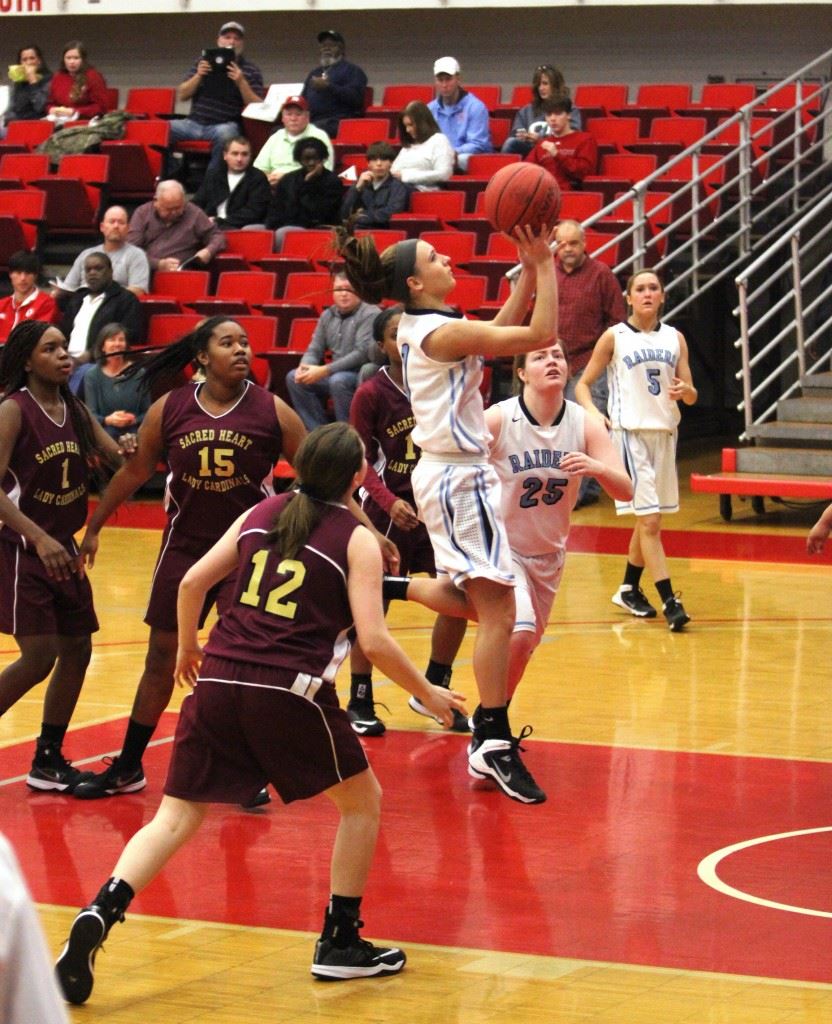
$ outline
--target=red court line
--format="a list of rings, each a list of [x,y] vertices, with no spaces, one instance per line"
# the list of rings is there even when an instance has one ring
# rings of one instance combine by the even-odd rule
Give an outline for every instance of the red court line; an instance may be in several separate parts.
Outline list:
[[[527,760],[550,797],[541,807],[523,807],[496,793],[472,791],[465,767],[464,736],[391,731],[365,744],[385,792],[382,832],[363,912],[367,934],[425,943],[828,983],[832,978],[828,949],[829,921],[748,904],[714,892],[697,878],[696,866],[705,855],[746,838],[828,825],[832,764],[530,741]],[[213,809],[197,839],[135,900],[134,912],[317,932],[328,887],[328,854],[337,820],[325,797],[286,808],[274,803],[264,814],[250,815],[232,807]],[[37,901],[74,906],[84,904],[107,876],[124,842],[156,809],[170,747],[151,749],[145,763],[151,783],[143,794],[87,803],[49,794],[29,795],[23,785],[0,787],[2,825],[17,848]],[[832,911],[832,838],[826,834],[779,849],[772,848],[730,861],[727,882],[772,900]],[[69,746],[75,757],[117,745],[122,723],[73,731]],[[31,753],[22,747],[0,750],[0,772],[18,775]],[[99,997],[117,983],[104,958],[100,971]],[[162,731],[169,731],[175,717],[167,713]]]

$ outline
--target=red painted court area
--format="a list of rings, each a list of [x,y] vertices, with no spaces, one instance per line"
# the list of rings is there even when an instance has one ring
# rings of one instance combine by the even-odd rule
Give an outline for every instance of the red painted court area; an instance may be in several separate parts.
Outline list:
[[[365,905],[366,934],[414,942],[830,983],[830,920],[754,905],[715,892],[697,877],[697,863],[715,850],[763,835],[828,826],[832,764],[529,741],[527,761],[550,798],[540,807],[522,807],[493,792],[473,791],[465,768],[464,736],[389,731],[383,739],[365,743],[385,791],[382,833]],[[328,855],[337,817],[325,798],[285,807],[275,802],[263,813],[249,814],[235,808],[215,808],[200,835],[133,904],[133,912],[317,932],[328,889]],[[143,794],[87,803],[49,794],[29,794],[23,782],[5,782],[27,772],[31,743],[0,750],[0,821],[18,851],[37,901],[75,907],[89,899],[107,876],[126,839],[151,816],[159,800],[170,744],[151,747],[144,764],[151,783]],[[766,900],[832,913],[832,832],[742,850],[724,861],[719,874],[728,884]],[[76,762],[116,749],[123,733],[123,721],[72,731],[66,745]],[[176,716],[167,713],[156,738],[171,736]]]

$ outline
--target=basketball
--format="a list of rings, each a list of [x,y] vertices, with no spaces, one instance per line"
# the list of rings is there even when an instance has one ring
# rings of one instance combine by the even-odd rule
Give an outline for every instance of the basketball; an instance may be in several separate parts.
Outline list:
[[[484,203],[485,215],[496,229],[510,235],[517,226],[529,225],[536,234],[543,227],[551,227],[557,222],[560,206],[560,189],[554,177],[541,166],[518,161],[501,168],[490,181],[485,190]]]

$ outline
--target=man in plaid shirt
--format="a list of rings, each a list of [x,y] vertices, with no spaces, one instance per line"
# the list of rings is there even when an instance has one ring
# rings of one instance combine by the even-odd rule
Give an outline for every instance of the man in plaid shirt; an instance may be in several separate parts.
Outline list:
[[[568,358],[570,375],[565,396],[574,401],[575,385],[590,358],[596,341],[607,328],[626,319],[627,311],[621,287],[609,267],[586,253],[585,235],[580,223],[574,220],[564,220],[559,224],[556,235],[558,245],[555,262],[559,301],[558,334]],[[596,479],[584,475],[576,508],[598,502],[601,487]],[[606,416],[608,395],[606,376],[602,375],[592,386],[591,391],[594,404]]]

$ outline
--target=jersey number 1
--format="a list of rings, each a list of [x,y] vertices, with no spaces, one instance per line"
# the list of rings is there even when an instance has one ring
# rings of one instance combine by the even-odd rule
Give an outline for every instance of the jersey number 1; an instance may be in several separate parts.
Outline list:
[[[293,601],[285,601],[286,597],[301,587],[305,578],[306,568],[302,562],[291,559],[284,559],[277,565],[277,573],[288,576],[285,581],[268,592],[264,607],[265,613],[293,619],[297,611],[297,603]],[[268,550],[260,549],[251,556],[252,570],[248,585],[240,597],[240,604],[259,607],[261,598],[260,590],[269,554]]]

